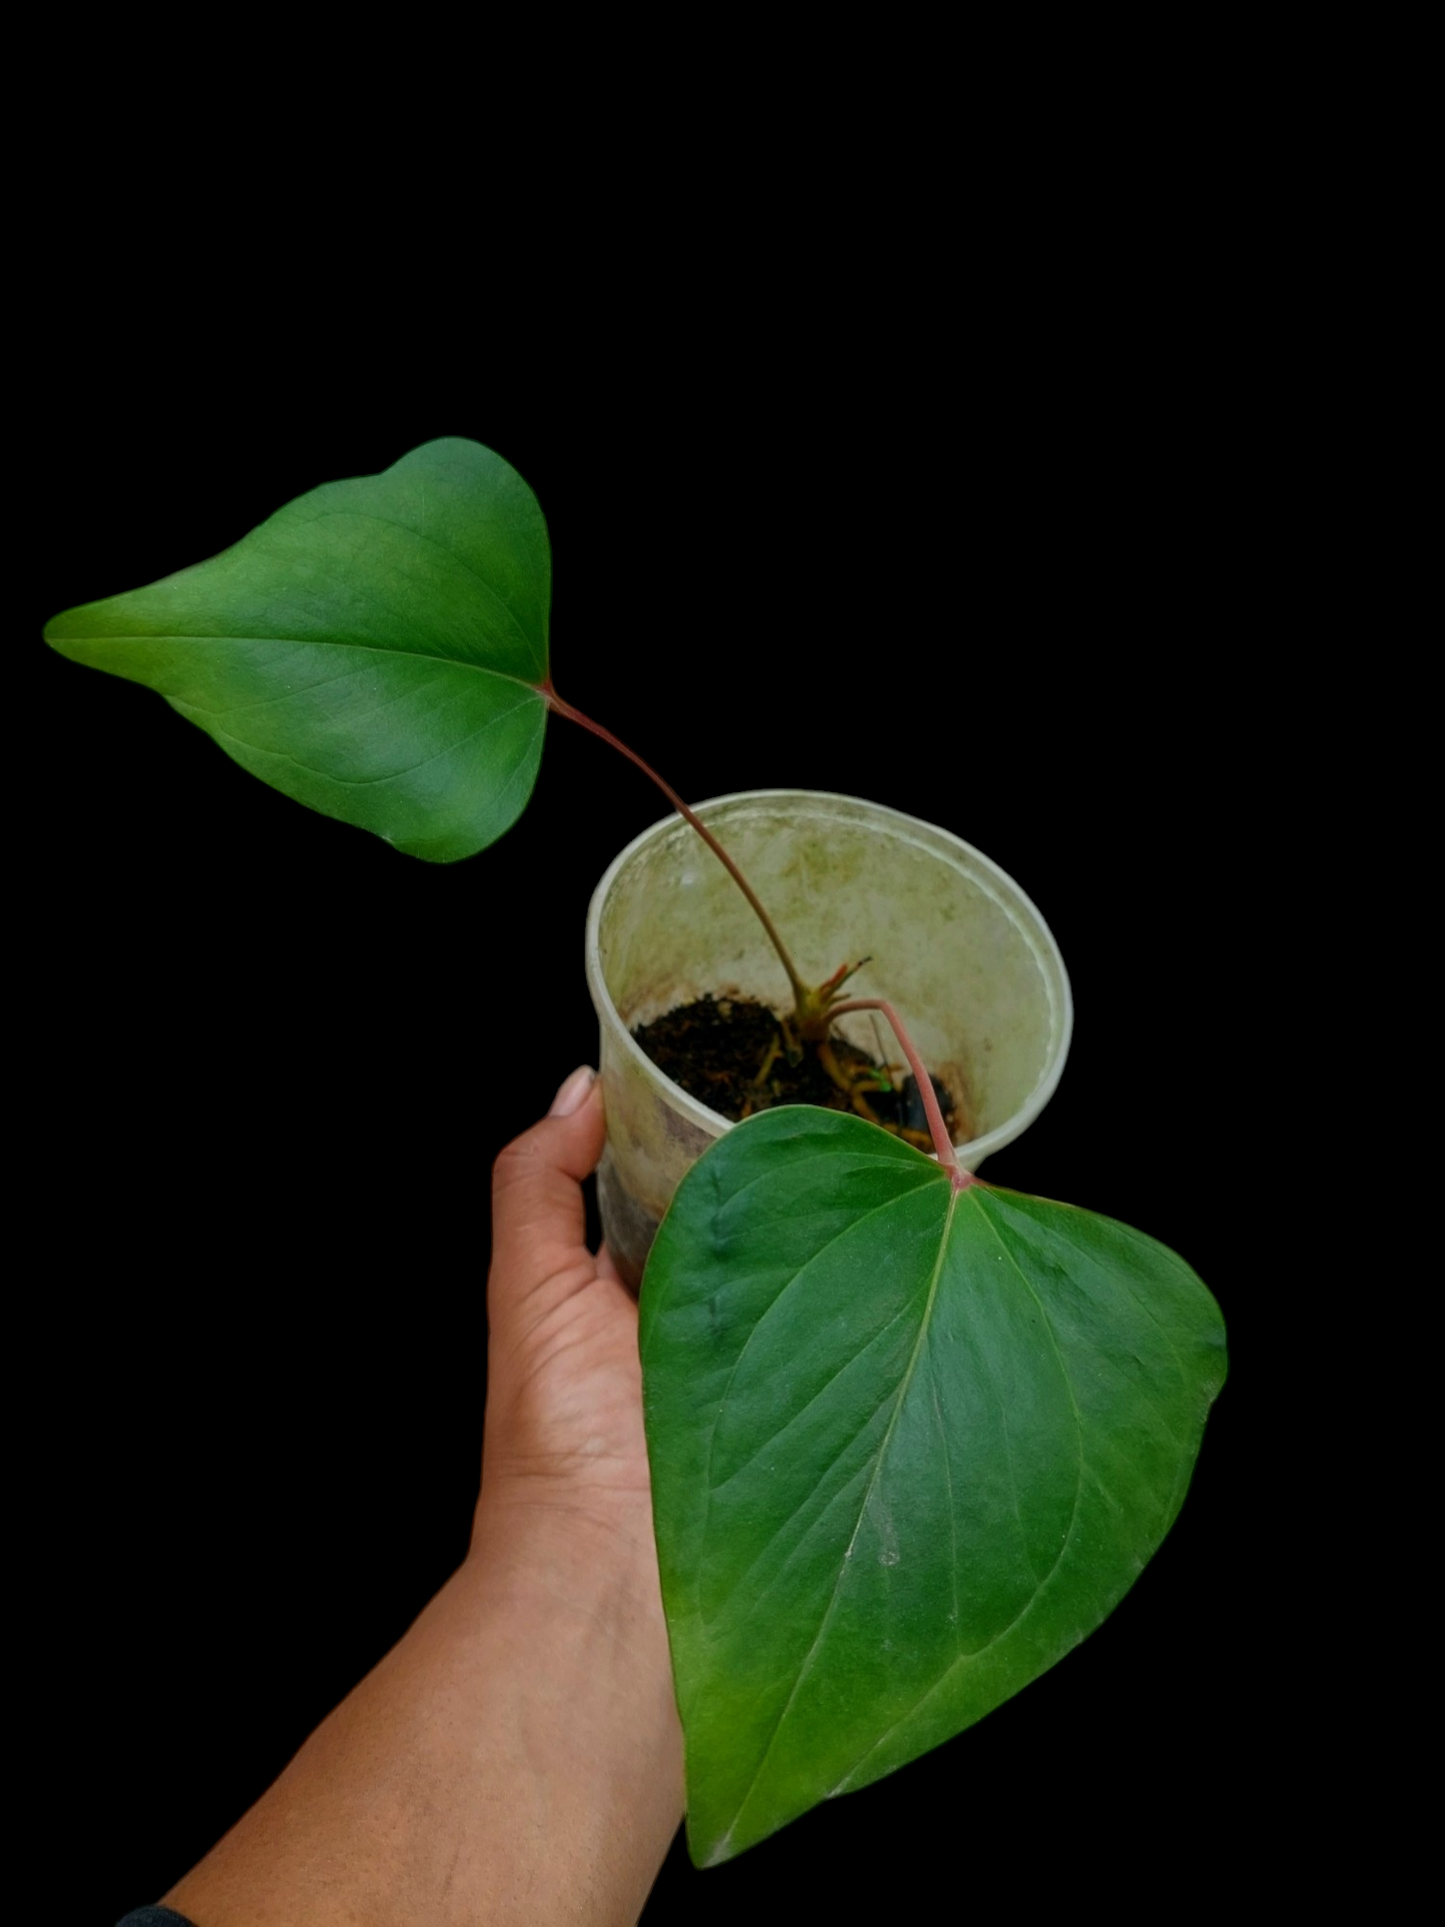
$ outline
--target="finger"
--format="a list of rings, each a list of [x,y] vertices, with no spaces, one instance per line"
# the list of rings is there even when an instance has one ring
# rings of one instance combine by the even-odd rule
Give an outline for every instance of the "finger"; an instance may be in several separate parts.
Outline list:
[[[517,1303],[539,1284],[580,1259],[587,1260],[585,1210],[580,1182],[595,1168],[606,1138],[600,1081],[584,1066],[564,1082],[547,1117],[509,1144],[496,1159],[493,1175],[493,1293]]]

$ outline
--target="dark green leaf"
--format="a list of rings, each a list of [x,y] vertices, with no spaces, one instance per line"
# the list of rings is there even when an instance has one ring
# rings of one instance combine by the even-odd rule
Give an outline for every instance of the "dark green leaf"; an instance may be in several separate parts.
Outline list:
[[[550,558],[545,522],[530,488],[499,456],[471,441],[444,438],[418,448],[381,474],[322,486],[286,506],[225,553],[144,588],[67,611],[47,624],[46,637],[60,653],[155,688],[249,771],[313,808],[373,831],[405,851],[434,860],[463,858],[497,839],[523,810],[535,780],[547,710],[537,685],[547,679]]]
[[[956,1194],[934,1161],[856,1118],[794,1107],[766,1112],[726,1133],[686,1176],[662,1225],[643,1280],[641,1343],[657,1537],[687,1758],[690,1848],[699,1865],[730,1858],[826,1797],[862,1787],[966,1728],[1057,1661],[1112,1611],[1177,1515],[1225,1363],[1223,1321],[1210,1294],[1182,1259],[1137,1231],[1072,1207],[975,1184]]]

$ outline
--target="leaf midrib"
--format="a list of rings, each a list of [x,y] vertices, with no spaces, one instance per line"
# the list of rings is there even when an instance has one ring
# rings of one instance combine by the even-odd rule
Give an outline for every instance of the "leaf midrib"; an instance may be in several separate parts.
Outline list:
[[[545,698],[539,685],[513,674],[457,658],[438,657],[432,653],[329,637],[247,636],[227,634],[211,636],[169,631],[160,634],[120,635],[71,634],[60,637],[46,637],[54,645],[66,642],[88,642],[92,644],[178,642],[207,643],[266,643],[289,647],[321,646],[361,650],[390,657],[434,663],[444,667],[462,669],[509,682],[532,693],[542,702]]]
[[[915,1344],[899,1387],[893,1411],[878,1451],[845,1554],[814,1640],[798,1669],[795,1680],[754,1773],[738,1805],[731,1828],[712,1857],[713,1864],[726,1856],[732,1837],[761,1778],[783,1726],[811,1666],[834,1612],[855,1546],[913,1378],[929,1327],[940,1280],[959,1192],[951,1187],[939,1238],[937,1254]]]
[[[1052,1566],[1013,1619],[972,1653],[959,1653],[930,1684],[911,1707],[874,1740],[833,1789],[829,1798],[843,1792],[862,1766],[950,1680],[961,1666],[975,1664],[1007,1637],[1033,1612],[1051,1581],[1063,1565],[1078,1524],[1085,1471],[1084,1435],[1075,1390],[1052,1323],[1035,1287],[1009,1251],[990,1215],[982,1209],[982,1198],[973,1197],[973,1203],[1032,1296],[1050,1336],[1067,1386],[1074,1414],[1078,1459],[1075,1493],[1068,1527]],[[970,1192],[984,1187],[969,1187]],[[1179,1475],[1187,1478],[1187,1469]]]

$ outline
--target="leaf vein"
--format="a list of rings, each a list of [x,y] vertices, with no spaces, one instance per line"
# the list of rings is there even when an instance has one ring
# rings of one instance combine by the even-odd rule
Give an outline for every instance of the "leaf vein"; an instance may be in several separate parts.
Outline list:
[[[437,549],[454,561],[502,612],[530,658],[533,654],[532,644],[510,604],[478,573],[458,550],[417,528],[371,511],[355,508],[323,510],[308,521],[355,518],[391,527]]]

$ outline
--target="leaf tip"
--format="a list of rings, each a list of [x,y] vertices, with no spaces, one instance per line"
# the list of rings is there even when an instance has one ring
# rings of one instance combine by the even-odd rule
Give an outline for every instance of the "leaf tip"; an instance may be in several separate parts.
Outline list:
[[[691,1848],[693,1864],[702,1870],[722,1864],[732,1857],[732,1835],[731,1831],[720,1840],[713,1843],[710,1848],[704,1849],[700,1846]]]

